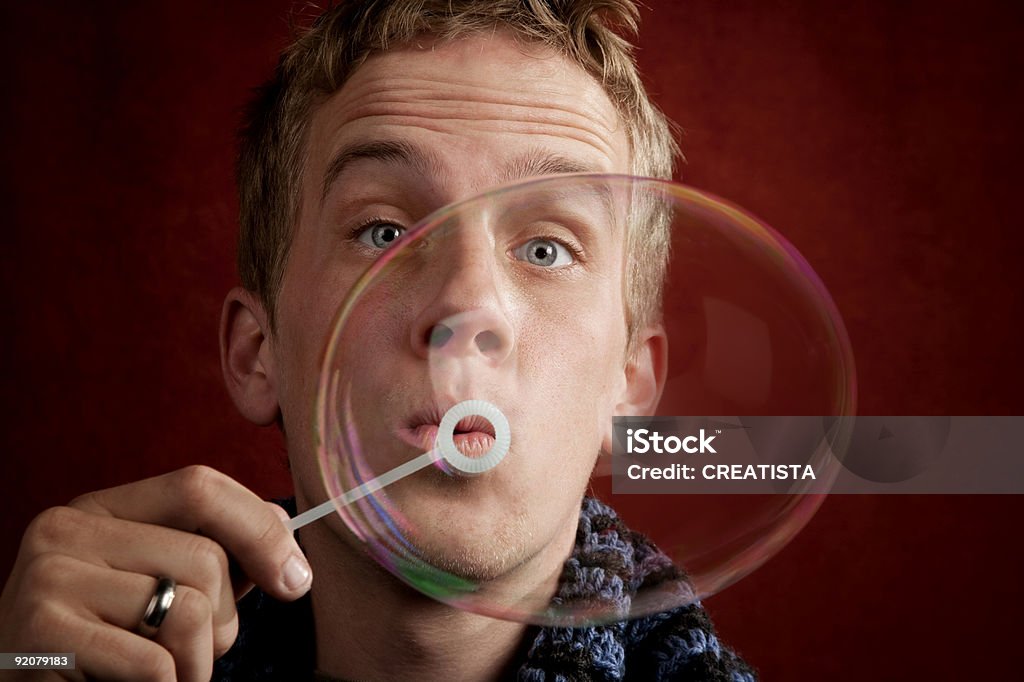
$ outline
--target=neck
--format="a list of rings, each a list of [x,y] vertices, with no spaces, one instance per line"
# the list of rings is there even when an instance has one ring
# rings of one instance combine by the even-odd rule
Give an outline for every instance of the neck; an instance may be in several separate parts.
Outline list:
[[[314,575],[312,602],[317,644],[317,669],[326,675],[346,679],[491,680],[508,676],[530,639],[528,626],[467,613],[437,602],[412,590],[360,552],[354,551],[342,537],[347,531],[339,518],[332,518],[305,528],[301,532]]]

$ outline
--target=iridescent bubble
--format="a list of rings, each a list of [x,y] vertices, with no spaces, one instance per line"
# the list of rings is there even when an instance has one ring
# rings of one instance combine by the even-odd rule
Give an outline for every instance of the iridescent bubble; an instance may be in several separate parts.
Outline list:
[[[734,206],[685,186],[657,180],[605,175],[565,175],[515,183],[441,209],[414,225],[372,224],[342,246],[368,268],[341,306],[326,350],[317,404],[320,463],[327,494],[354,537],[354,542],[407,584],[458,608],[523,622],[577,624],[613,621],[684,605],[720,590],[761,565],[800,530],[819,506],[836,470],[830,451],[845,441],[820,425],[798,434],[784,421],[758,421],[759,416],[797,415],[850,416],[855,408],[853,359],[843,325],[826,290],[803,258],[779,234]],[[612,484],[613,417],[743,415],[717,418],[724,428],[747,430],[759,453],[795,448],[794,459],[816,465],[821,475],[756,495],[615,493]]]

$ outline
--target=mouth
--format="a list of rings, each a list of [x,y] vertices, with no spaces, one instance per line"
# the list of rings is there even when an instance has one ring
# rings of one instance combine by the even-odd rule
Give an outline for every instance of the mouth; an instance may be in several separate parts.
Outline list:
[[[453,434],[453,440],[457,449],[467,457],[480,457],[487,453],[496,441],[494,427],[485,418],[474,415],[461,420],[456,424]],[[443,411],[436,408],[415,417],[404,427],[398,429],[397,434],[401,440],[424,452],[434,448]]]

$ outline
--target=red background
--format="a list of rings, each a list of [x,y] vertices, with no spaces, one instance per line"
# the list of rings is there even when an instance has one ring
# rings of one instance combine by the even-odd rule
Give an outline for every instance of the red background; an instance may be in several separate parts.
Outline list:
[[[85,492],[205,461],[266,496],[288,492],[281,439],[242,421],[221,386],[215,331],[223,295],[237,281],[233,264],[236,212],[232,180],[233,132],[248,91],[268,75],[288,31],[289,0],[259,4],[237,0],[223,3],[10,3],[0,11],[3,80],[0,163],[4,219],[0,264],[2,411],[0,478],[7,487],[0,529],[0,574],[9,571],[23,527],[39,510]],[[689,2],[654,2],[644,11],[639,60],[655,99],[683,129],[683,180],[742,205],[782,231],[804,254],[831,291],[848,325],[858,365],[862,414],[1022,414],[1020,218],[1015,213],[1021,191],[1021,10],[1007,2]],[[707,602],[722,634],[770,679],[978,679],[1007,672],[1019,639],[1024,567],[1020,527],[1024,501],[1018,497],[832,497],[793,543],[761,570]]]

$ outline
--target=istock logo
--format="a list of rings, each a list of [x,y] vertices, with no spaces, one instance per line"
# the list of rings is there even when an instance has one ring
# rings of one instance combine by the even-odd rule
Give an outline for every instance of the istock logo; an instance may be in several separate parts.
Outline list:
[[[700,429],[699,435],[693,435],[680,438],[673,435],[665,437],[658,432],[645,429],[630,429],[626,430],[627,438],[627,453],[634,454],[644,454],[650,452],[657,454],[675,454],[681,451],[691,454],[704,453],[718,454],[711,444],[716,435],[705,436],[705,429]]]

